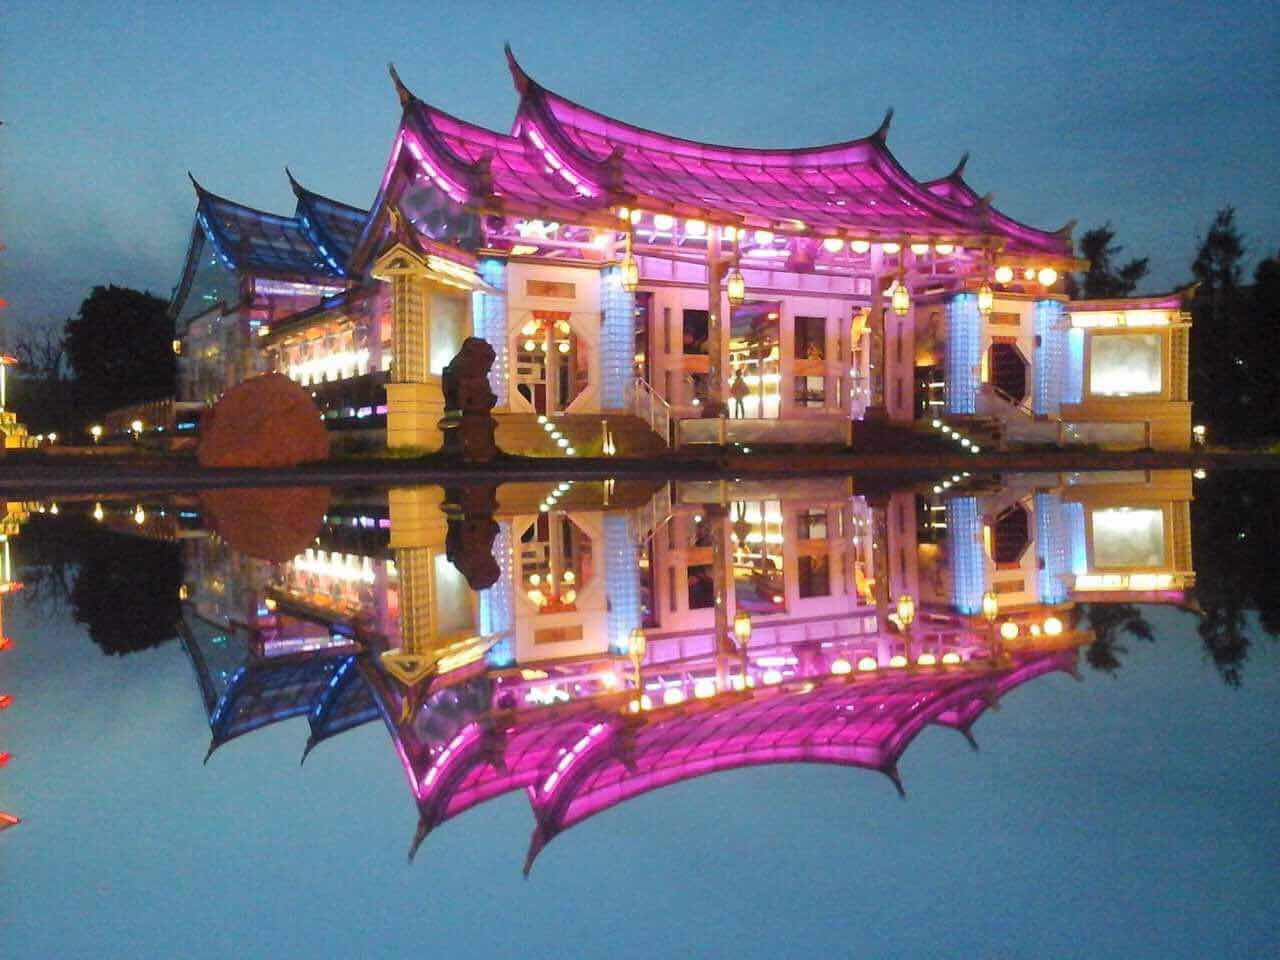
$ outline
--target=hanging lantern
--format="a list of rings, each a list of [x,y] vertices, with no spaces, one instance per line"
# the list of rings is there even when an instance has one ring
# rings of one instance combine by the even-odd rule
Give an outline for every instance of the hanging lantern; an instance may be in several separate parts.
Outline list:
[[[729,272],[726,279],[727,296],[730,304],[736,306],[744,303],[746,292],[745,281],[739,269],[735,266]]]
[[[639,282],[639,273],[637,261],[628,250],[623,259],[620,268],[620,277],[623,288],[629,292],[633,292],[637,289]]]
[[[977,302],[980,313],[985,316],[991,313],[994,303],[994,296],[992,288],[988,282],[984,281],[977,291]]]
[[[994,275],[997,282],[1003,285],[1011,283],[1014,277],[1014,273],[1011,267],[1007,265],[1003,265],[997,268]]]
[[[899,316],[905,316],[908,312],[911,303],[909,292],[903,280],[900,277],[893,289],[892,298],[892,308],[895,314]]]
[[[1058,273],[1053,267],[1044,267],[1038,273],[1037,278],[1040,284],[1047,287],[1051,286],[1058,280]]]
[[[896,603],[896,610],[899,620],[904,627],[910,627],[915,620],[916,606],[914,598],[909,594],[903,594],[898,599]]]
[[[866,332],[867,328],[867,312],[863,309],[859,309],[854,312],[851,324],[851,343],[857,344]]]

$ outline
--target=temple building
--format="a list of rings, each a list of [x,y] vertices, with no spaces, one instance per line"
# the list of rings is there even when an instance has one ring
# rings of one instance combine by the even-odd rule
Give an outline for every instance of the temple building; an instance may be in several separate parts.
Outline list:
[[[1179,297],[1072,304],[1064,292],[1064,276],[1085,266],[1074,254],[1070,228],[1036,229],[1005,215],[965,181],[965,160],[938,180],[912,178],[887,147],[891,114],[868,136],[822,147],[788,149],[724,147],[667,136],[612,119],[543,88],[507,52],[518,103],[509,133],[495,132],[452,116],[414,96],[392,71],[403,114],[368,214],[294,187],[298,203],[293,218],[263,214],[197,189],[198,208],[184,279],[174,299],[184,365],[181,400],[206,399],[253,372],[279,370],[314,392],[331,427],[378,430],[389,447],[439,448],[442,370],[468,335],[486,339],[497,356],[490,376],[503,450],[531,454],[634,454],[699,443],[848,443],[861,422],[940,432],[973,450],[984,443],[1081,443],[1113,448],[1181,449],[1190,445],[1186,315]]]
[[[298,539],[308,545],[285,563],[254,559],[190,521],[184,536],[184,639],[210,721],[210,753],[237,737],[290,718],[307,719],[305,754],[353,727],[380,720],[386,726],[409,779],[420,822],[415,844],[445,822],[484,800],[518,789],[531,799],[536,823],[529,859],[565,828],[632,796],[698,775],[757,763],[830,762],[880,772],[898,784],[897,762],[919,731],[940,724],[970,736],[974,721],[1011,689],[1048,672],[1074,669],[1078,648],[1094,640],[1080,604],[1125,602],[1185,605],[1194,579],[1189,531],[1190,474],[1168,473],[1012,475],[997,489],[964,474],[915,490],[853,489],[847,480],[815,479],[781,488],[764,482],[653,484],[604,482],[506,484],[469,505],[440,488],[413,488],[332,503]]]

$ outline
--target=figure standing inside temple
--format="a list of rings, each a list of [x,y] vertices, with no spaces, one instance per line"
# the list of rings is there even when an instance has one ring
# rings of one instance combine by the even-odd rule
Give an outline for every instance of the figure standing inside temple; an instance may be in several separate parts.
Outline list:
[[[733,400],[734,417],[741,419],[746,417],[745,404],[745,398],[749,395],[750,391],[740,368],[735,374],[730,386],[730,393]]]

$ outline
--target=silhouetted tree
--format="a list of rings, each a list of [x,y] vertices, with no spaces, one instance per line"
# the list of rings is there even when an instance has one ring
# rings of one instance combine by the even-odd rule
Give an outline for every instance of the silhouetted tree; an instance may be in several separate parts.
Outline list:
[[[1072,295],[1087,299],[1131,296],[1148,272],[1150,258],[1134,258],[1120,266],[1118,259],[1124,248],[1114,243],[1115,233],[1109,222],[1084,233],[1080,240],[1080,252],[1082,257],[1090,261],[1090,267],[1083,274],[1077,286],[1071,291]]]
[[[66,357],[76,380],[76,391],[82,414],[95,416],[115,407],[164,397],[173,394],[176,365],[172,347],[174,327],[163,300],[148,293],[114,286],[96,287],[81,304],[78,314],[66,323]]]
[[[1245,250],[1244,238],[1236,225],[1234,207],[1220,209],[1202,239],[1191,269],[1199,285],[1193,305],[1191,397],[1199,418],[1208,423],[1213,437],[1229,441],[1258,436],[1265,430],[1257,415],[1266,392],[1262,380],[1271,376],[1271,364],[1255,355],[1248,300],[1240,291],[1241,265]]]
[[[65,340],[62,327],[50,324],[27,330],[17,338],[13,351],[18,363],[8,390],[9,405],[32,433],[58,432],[68,437],[80,419],[76,413],[72,385],[67,375]]]

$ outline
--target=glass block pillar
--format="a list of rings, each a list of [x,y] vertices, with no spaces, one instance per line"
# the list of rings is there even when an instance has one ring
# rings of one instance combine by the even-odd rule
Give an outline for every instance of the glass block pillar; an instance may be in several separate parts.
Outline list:
[[[956,415],[975,415],[981,365],[982,343],[982,321],[978,308],[976,295],[965,293],[952,296],[946,303],[947,348],[946,365],[947,378],[946,413]]]
[[[1039,492],[1034,495],[1039,602],[1047,604],[1058,604],[1067,600],[1066,576],[1070,573],[1070,538],[1067,513],[1058,494]]]
[[[479,624],[482,635],[500,637],[488,650],[487,661],[491,667],[504,667],[514,663],[515,655],[513,631],[514,626],[513,562],[510,521],[498,521],[499,531],[494,540],[492,550],[499,569],[499,577],[492,587],[479,593]]]
[[[485,283],[502,293],[496,294],[478,290],[474,295],[473,310],[475,335],[487,341],[495,351],[495,359],[489,375],[490,387],[497,398],[497,407],[508,407],[509,372],[509,333],[507,325],[507,265],[505,261],[486,257],[478,262],[478,272]]]
[[[1067,355],[1067,330],[1065,310],[1061,301],[1045,299],[1036,301],[1034,305],[1034,328],[1038,344],[1035,354],[1033,408],[1035,414],[1046,416],[1058,414],[1063,397],[1066,377]]]
[[[602,319],[600,342],[601,404],[602,409],[625,409],[629,407],[634,383],[635,317],[635,299],[633,294],[622,287],[620,269],[612,267],[603,270],[601,280],[601,297]]]
[[[972,496],[953,497],[946,502],[947,542],[948,556],[952,580],[952,603],[960,613],[970,615],[980,613],[986,581],[986,565],[982,534],[982,525],[977,498]]]
[[[641,625],[640,578],[636,545],[627,515],[620,513],[612,513],[603,517],[605,559],[605,581],[608,604],[606,624],[609,647],[613,653],[627,653],[631,632]]]
[[[1072,328],[1066,332],[1066,353],[1064,361],[1064,382],[1061,403],[1081,403],[1083,396],[1085,340],[1085,330]]]

